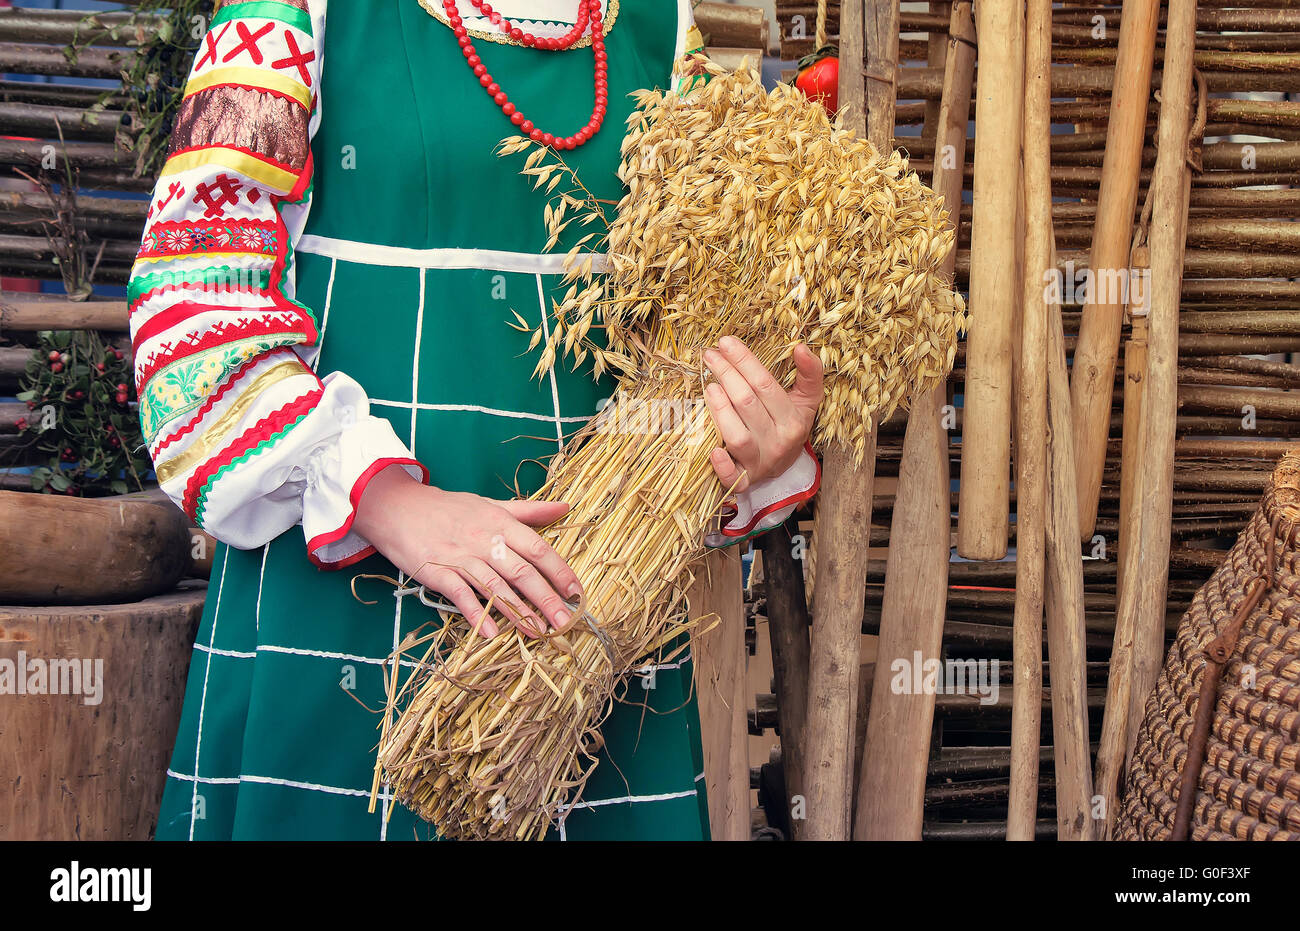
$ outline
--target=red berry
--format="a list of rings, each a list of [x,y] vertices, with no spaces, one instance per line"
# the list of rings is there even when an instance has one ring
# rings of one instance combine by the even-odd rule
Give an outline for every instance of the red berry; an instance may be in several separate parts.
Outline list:
[[[25,418],[21,417],[16,420],[16,426],[19,431],[24,431],[27,427],[27,422]]]
[[[96,364],[96,370],[100,373],[106,372],[106,367],[105,363],[101,362]]]
[[[63,364],[60,360],[59,362],[53,362],[50,367],[52,372],[57,374],[63,370]]]
[[[128,386],[124,383],[118,383],[115,389],[119,392],[124,392],[128,391]]]
[[[113,353],[116,360],[122,360],[124,356],[121,350],[114,348]]]
[[[61,357],[59,352],[55,351],[51,351],[48,355],[48,361],[53,362],[60,361]]]

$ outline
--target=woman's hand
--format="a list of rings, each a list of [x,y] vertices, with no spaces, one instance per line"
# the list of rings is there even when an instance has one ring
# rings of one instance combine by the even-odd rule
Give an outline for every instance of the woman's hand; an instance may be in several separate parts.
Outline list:
[[[548,626],[560,632],[572,624],[572,616],[564,602],[583,598],[578,576],[530,526],[546,526],[568,512],[567,503],[531,501],[496,501],[470,494],[449,492],[421,484],[400,466],[391,466],[369,480],[357,506],[353,527],[397,567],[427,588],[443,594],[484,636],[495,636],[499,630],[483,609],[488,599],[494,597],[493,607],[514,620],[528,635],[542,635]]]
[[[711,462],[722,484],[739,492],[747,489],[751,484],[781,475],[794,464],[810,434],[823,394],[822,365],[816,355],[803,343],[795,348],[796,381],[788,393],[739,339],[728,335],[720,340],[717,348],[706,350],[703,357],[716,379],[706,387],[705,398],[725,446],[712,451]]]

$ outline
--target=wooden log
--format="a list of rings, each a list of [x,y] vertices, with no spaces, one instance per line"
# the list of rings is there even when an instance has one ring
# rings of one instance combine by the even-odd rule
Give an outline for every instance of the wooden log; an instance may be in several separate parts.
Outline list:
[[[82,673],[92,660],[91,675],[81,679],[81,694],[29,694],[0,701],[0,780],[7,788],[0,798],[0,838],[7,840],[146,840],[152,837],[180,714],[186,674],[207,588],[201,583],[188,583],[180,590],[127,604],[86,607],[0,607],[0,662],[50,662],[79,660]]]
[[[1096,275],[1127,277],[1132,226],[1138,190],[1159,0],[1124,0],[1116,68],[1089,266]],[[1094,279],[1074,354],[1071,376],[1071,399],[1080,531],[1084,539],[1091,538],[1095,522],[1120,336],[1124,299],[1121,289],[1102,286]]]
[[[130,70],[136,57],[136,52],[120,49],[85,48],[81,50],[74,61],[69,61],[60,47],[8,42],[0,42],[0,73],[46,75],[120,80],[122,72]]]
[[[1082,672],[1085,661],[1085,628],[1082,563],[1079,545],[1079,523],[1068,378],[1065,363],[1064,336],[1058,307],[1048,306],[1048,456],[1045,611],[1049,645],[1053,740],[1055,759],[1058,839],[1087,840],[1093,837],[1094,826],[1090,818],[1092,787],[1087,709]]]
[[[937,656],[941,646],[950,545],[949,474],[948,438],[942,424],[947,385],[941,385],[914,401],[902,453],[899,490],[892,517],[878,659],[886,668],[895,657]],[[856,839],[919,839],[923,820],[924,782],[933,718],[933,694],[896,694],[889,686],[888,675],[874,679],[857,800],[854,835]],[[960,0],[952,8],[952,33],[945,68],[947,90],[939,108],[936,138],[940,146],[955,145],[955,162],[963,162],[974,59],[971,3]],[[961,203],[961,172],[938,169],[933,185],[948,205]],[[943,272],[950,274],[954,259],[950,256]]]
[[[817,504],[817,570],[814,577],[814,617],[810,651],[808,716],[805,728],[805,793],[807,803],[805,837],[812,840],[847,840],[851,835],[853,791],[853,752],[861,647],[862,592],[866,573],[875,453],[875,431],[871,431],[862,463],[857,465],[842,449],[833,446],[824,456],[822,489]],[[868,38],[866,0],[850,0],[842,8],[844,27],[840,45],[840,105],[845,108],[844,125],[883,147],[892,132],[894,87],[885,94],[874,79],[870,99],[863,78]],[[897,40],[896,0],[872,0],[872,68],[895,60],[878,52]],[[870,111],[872,133],[866,133]]]
[[[691,645],[699,708],[701,742],[712,840],[746,840],[750,839],[747,734],[746,712],[748,705],[746,678],[745,620],[740,555],[734,548],[711,551],[688,594],[691,616],[700,620]]]
[[[1294,419],[1300,416],[1300,395],[1289,391],[1236,387],[1202,385],[1180,386],[1177,393],[1177,410],[1200,413],[1230,414],[1245,417],[1287,418]],[[1243,422],[1240,428],[1249,429]]]
[[[15,380],[25,371],[28,361],[32,358],[33,350],[28,346],[5,346],[0,348],[0,377]]]
[[[51,145],[57,160],[57,166],[61,168],[66,158],[75,168],[91,170],[95,169],[120,170],[129,169],[134,163],[134,157],[117,149],[113,144],[109,143],[71,141],[57,145],[40,140],[0,139],[0,165],[15,165],[31,169],[39,169],[46,166]],[[148,179],[144,179],[148,184],[153,183]]]
[[[709,45],[737,48],[757,48],[766,51],[770,44],[768,19],[762,8],[737,6],[714,2],[702,2],[695,5],[693,11],[696,23]]]
[[[0,8],[0,42],[68,45],[78,41],[93,40],[94,46],[125,46],[142,44],[155,33],[164,17],[122,12],[103,12],[92,14],[82,10],[56,10],[21,8]]]
[[[1045,275],[1053,268],[1050,170],[1052,25],[1051,0],[1029,0],[1026,9],[1024,116],[1023,144],[1025,223],[1021,363],[1018,389],[1016,561],[1013,664],[1013,703],[1008,798],[1007,840],[1032,840],[1038,805],[1042,689],[1047,457],[1047,312],[1044,290]]]
[[[131,601],[172,590],[189,566],[190,537],[184,515],[160,493],[141,493],[105,498],[70,498],[20,492],[0,491],[0,534],[6,541],[5,571],[0,577],[0,602],[11,604],[75,604]]]
[[[980,821],[944,822],[935,820],[926,822],[923,829],[923,841],[990,841],[1004,839],[1006,832],[1006,822],[997,820]],[[1036,823],[1035,840],[1047,840],[1056,836],[1056,823],[1050,820],[1040,820]]]
[[[58,138],[60,134],[68,140],[112,141],[119,131],[130,131],[126,113],[24,103],[0,102],[0,124],[8,134],[31,135],[49,138]]]
[[[1007,231],[1015,227],[1020,184],[1020,146],[1023,98],[1024,38],[1023,1],[987,0],[976,8],[977,35],[999,37],[996,42],[983,44],[980,69],[985,76],[976,89],[976,122],[981,128],[975,144],[969,312],[971,319],[967,340],[967,366],[957,549],[961,556],[976,559],[999,559],[1005,556],[1009,524],[1009,480],[1012,372],[1012,329],[1022,295],[1016,272],[1015,247],[1007,242]]]
[[[1245,375],[1280,380],[1292,387],[1300,387],[1300,367],[1291,363],[1227,355],[1192,358],[1180,358],[1179,364],[1191,368],[1203,367],[1216,370],[1227,370]],[[1184,284],[1183,292],[1185,297],[1188,286]]]
[[[782,526],[758,537],[755,544],[761,553],[766,589],[766,606],[773,665],[774,686],[778,701],[781,749],[784,766],[787,812],[791,811],[796,797],[802,797],[804,763],[803,734],[807,718],[809,654],[809,623],[802,563],[794,557],[794,542],[787,526]],[[804,819],[792,819],[793,839],[801,839]]]
[[[0,80],[0,101],[13,102],[51,104],[59,106],[87,108],[103,102],[109,110],[122,110],[126,108],[128,99],[125,94],[110,94],[105,98],[106,88],[64,84],[47,84],[16,80]]]
[[[1130,757],[1145,705],[1164,655],[1164,629],[1158,618],[1163,612],[1168,575],[1178,389],[1176,378],[1180,289],[1183,273],[1184,243],[1191,178],[1186,156],[1191,118],[1192,82],[1196,0],[1187,0],[1170,8],[1158,135],[1160,151],[1152,183],[1152,219],[1149,237],[1151,261],[1149,362],[1142,417],[1142,453],[1146,468],[1143,479],[1134,576],[1144,583],[1127,587],[1132,596],[1120,600],[1119,613],[1131,612],[1134,637],[1127,746]]]
[[[49,329],[76,330],[90,329],[125,333],[128,329],[126,301],[99,301],[75,302],[57,298],[47,299],[30,294],[0,293],[0,333],[19,331],[30,332]]]

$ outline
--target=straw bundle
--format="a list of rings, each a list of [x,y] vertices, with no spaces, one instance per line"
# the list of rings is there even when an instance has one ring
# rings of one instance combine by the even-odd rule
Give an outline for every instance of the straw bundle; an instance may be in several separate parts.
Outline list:
[[[720,442],[702,397],[707,374],[700,354],[725,334],[739,336],[787,388],[794,381],[793,348],[803,341],[821,356],[827,392],[813,434],[817,445],[840,444],[860,457],[874,416],[881,421],[914,393],[931,389],[951,368],[966,311],[940,266],[954,245],[942,201],[915,177],[899,154],[882,155],[789,87],[767,93],[748,66],[730,74],[698,61],[710,78],[681,93],[640,92],[624,145],[620,176],[628,190],[607,230],[600,205],[556,154],[517,137],[501,144],[502,156],[530,152],[522,172],[554,196],[544,212],[552,249],[570,224],[595,227],[575,243],[565,262],[571,286],[546,332],[533,334],[542,374],[564,357],[621,375],[618,394],[552,463],[538,498],[571,502],[567,518],[542,533],[584,581],[585,617],[564,634],[532,639],[508,618],[499,619],[500,635],[485,641],[457,617],[405,648],[428,644],[415,672],[402,685],[392,676],[376,770],[401,800],[451,838],[537,838],[575,801],[594,765],[601,724],[629,674],[657,655],[662,659],[687,627],[684,595],[703,549],[701,536],[729,493],[714,476],[708,454]],[[585,249],[602,245],[609,256],[603,270]]]

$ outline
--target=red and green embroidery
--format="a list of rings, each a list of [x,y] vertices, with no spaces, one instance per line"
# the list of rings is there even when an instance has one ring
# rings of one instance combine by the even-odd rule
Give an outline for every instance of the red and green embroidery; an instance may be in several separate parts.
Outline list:
[[[273,445],[307,417],[322,397],[324,391],[317,389],[292,401],[251,427],[217,456],[209,460],[193,472],[187,484],[183,502],[184,509],[199,526],[203,526],[203,514],[209,492],[218,480],[242,463]]]

